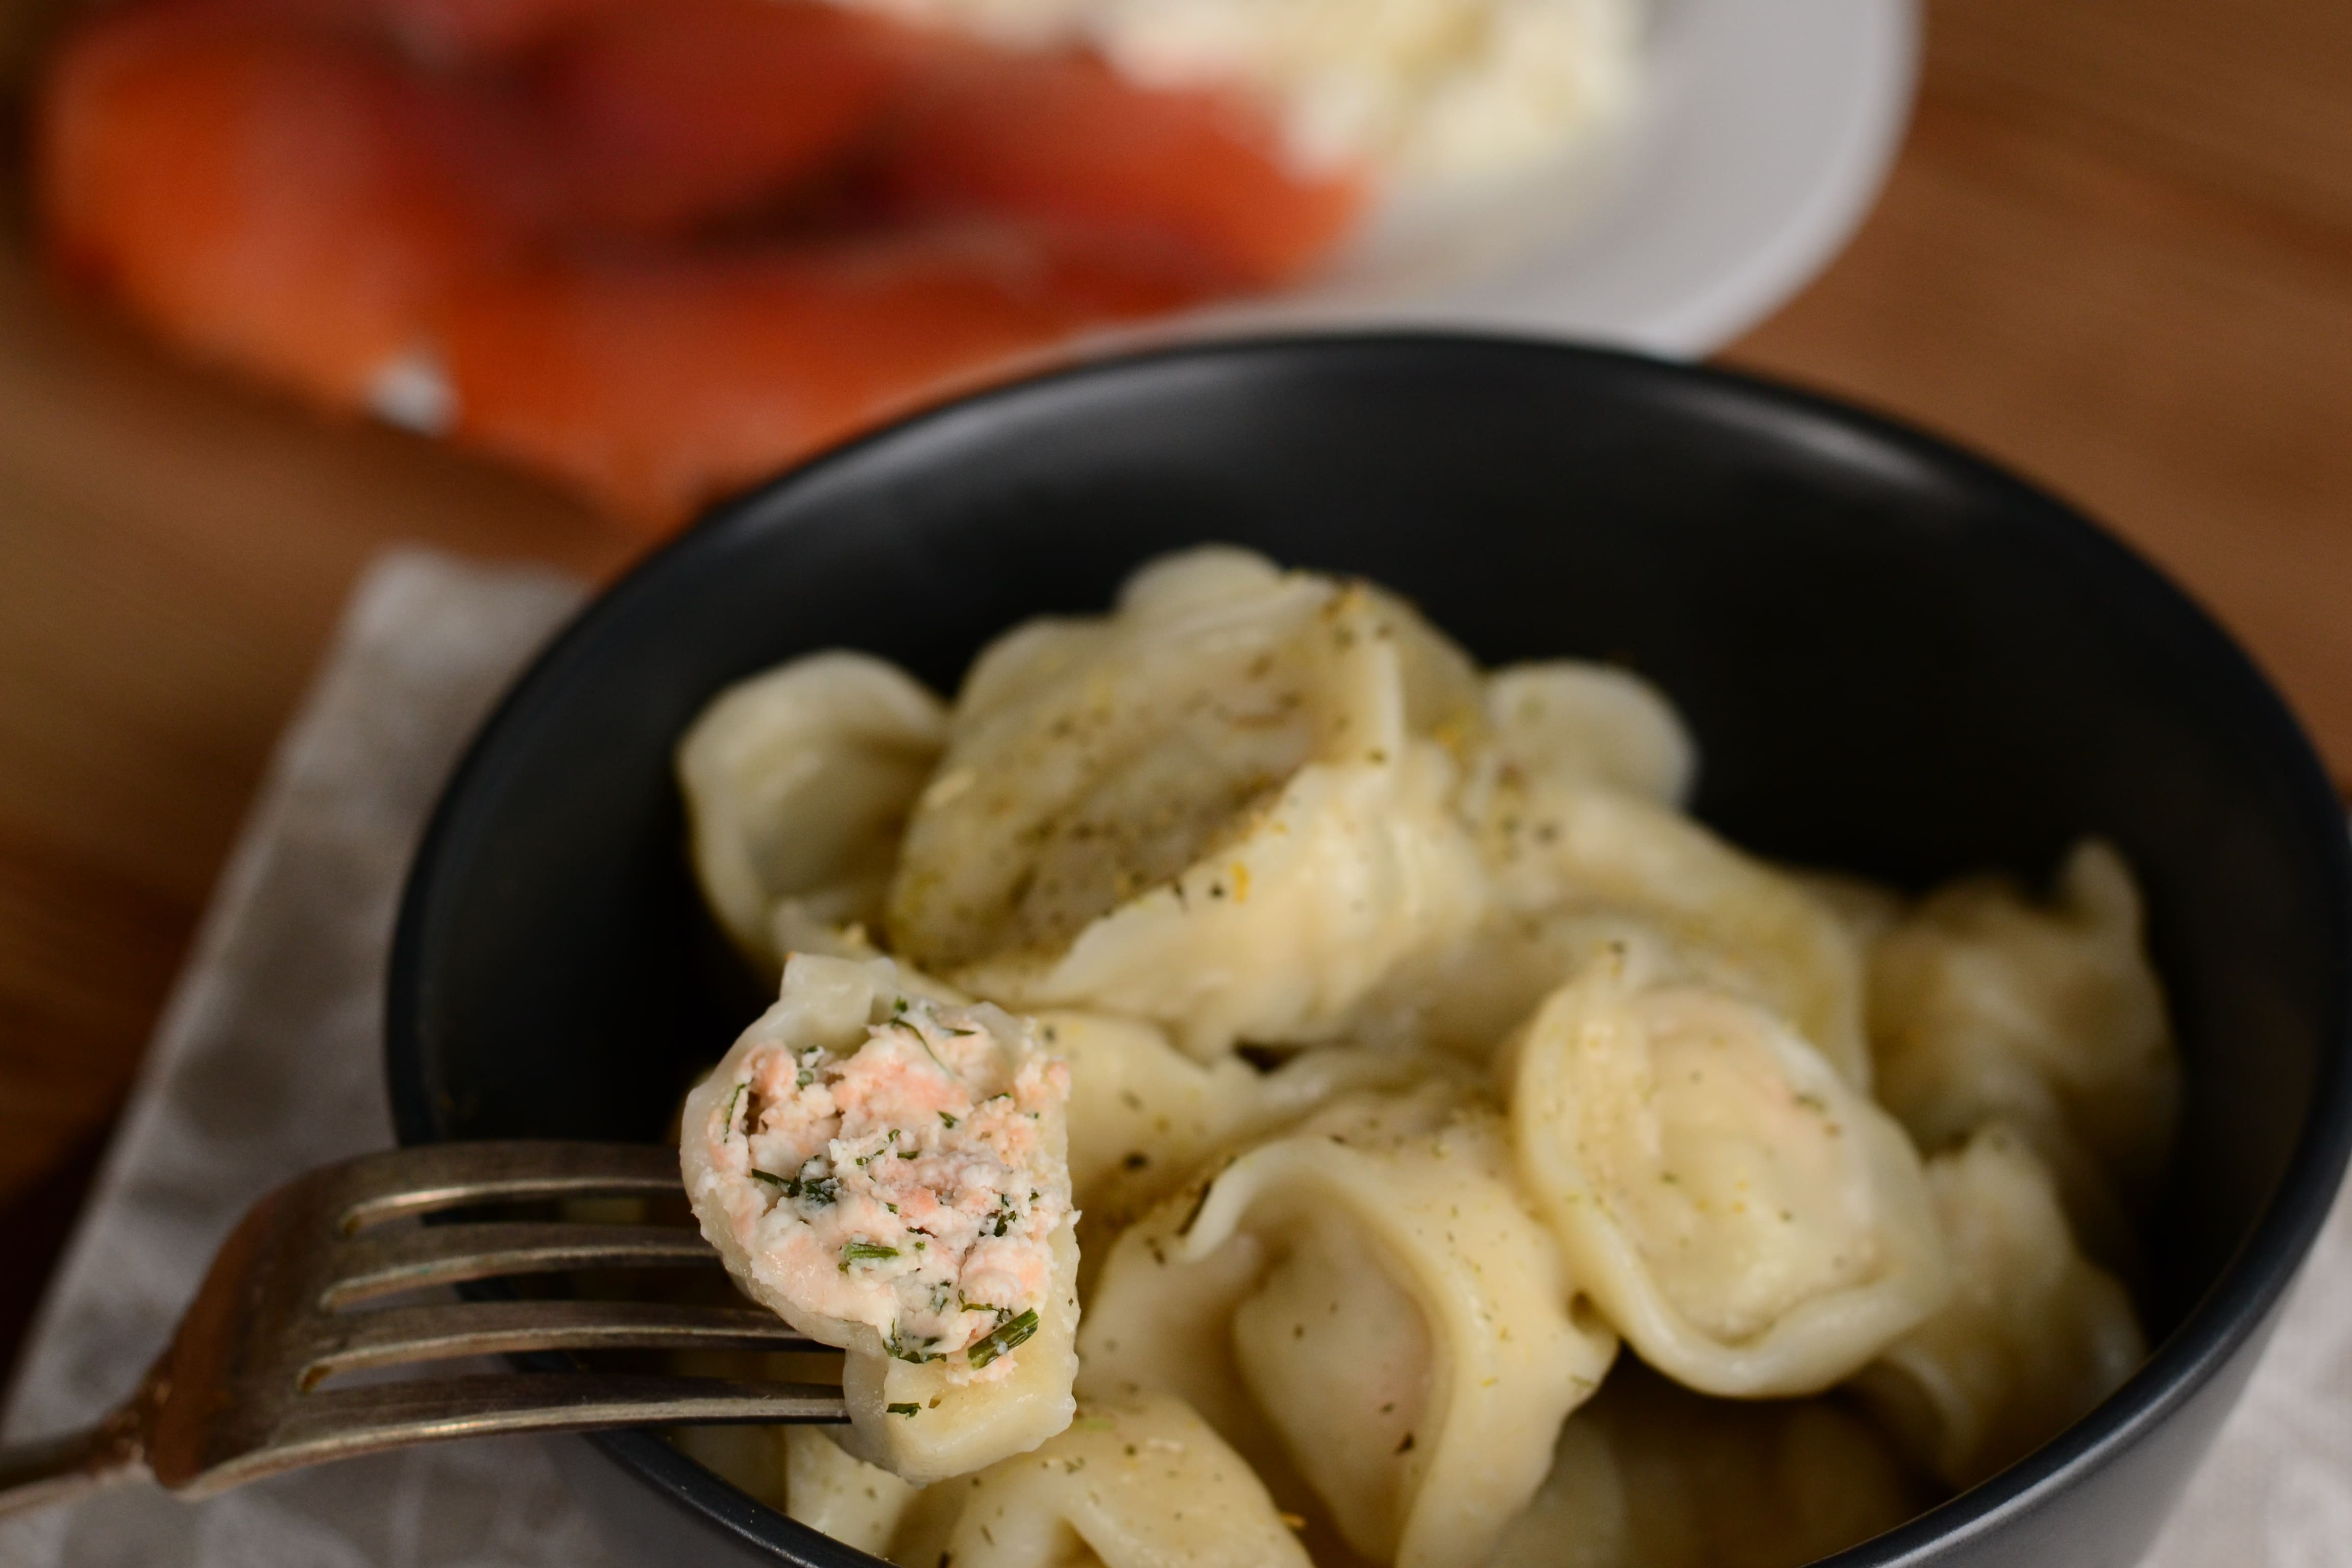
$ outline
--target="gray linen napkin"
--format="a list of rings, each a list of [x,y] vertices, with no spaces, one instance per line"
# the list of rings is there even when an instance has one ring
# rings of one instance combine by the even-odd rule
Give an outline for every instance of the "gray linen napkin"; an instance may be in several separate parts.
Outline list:
[[[395,902],[408,859],[439,786],[473,729],[520,666],[581,599],[574,583],[405,552],[380,563],[359,589],[327,668],[288,736],[215,900],[78,1232],[50,1291],[6,1413],[5,1435],[17,1439],[89,1422],[122,1395],[163,1344],[221,1238],[253,1198],[302,1169],[391,1141],[380,1059],[383,975]],[[29,1568],[609,1568],[610,1561],[535,1441],[518,1439],[441,1446],[294,1474],[191,1506],[147,1488],[106,1493],[71,1507],[0,1525],[0,1563]],[[2340,1202],[2264,1363],[2147,1568],[2352,1568],[2352,1204]]]

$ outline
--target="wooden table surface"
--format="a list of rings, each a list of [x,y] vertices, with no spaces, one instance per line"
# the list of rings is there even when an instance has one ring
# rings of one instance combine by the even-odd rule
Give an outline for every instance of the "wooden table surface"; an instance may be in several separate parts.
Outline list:
[[[1851,247],[1810,289],[1723,357],[1871,403],[1959,438],[2070,494],[2160,562],[2240,635],[2302,710],[2339,778],[2352,778],[2352,4],[2333,0],[1933,0],[1916,121],[1882,202]],[[384,429],[335,426],[167,361],[119,328],[52,300],[31,266],[16,203],[0,226],[0,1363],[5,1363],[260,773],[357,572],[385,543],[406,540],[609,575],[633,553],[627,538],[531,484]],[[0,79],[20,82],[38,51],[43,0],[0,5]]]

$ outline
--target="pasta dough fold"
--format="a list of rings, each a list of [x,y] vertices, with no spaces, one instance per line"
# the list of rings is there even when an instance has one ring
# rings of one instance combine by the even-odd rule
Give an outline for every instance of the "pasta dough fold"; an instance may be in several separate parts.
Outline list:
[[[1483,695],[1492,765],[1522,777],[1599,785],[1681,809],[1688,800],[1697,770],[1696,746],[1675,707],[1653,685],[1628,671],[1585,661],[1553,660],[1503,667],[1487,675]]]
[[[1869,1425],[1833,1399],[1727,1404],[1696,1396],[1631,1363],[1612,1374],[1606,1389],[1567,1423],[1543,1489],[1503,1536],[1489,1568],[1798,1568],[1882,1533],[1912,1516],[1928,1502]]]
[[[1262,1144],[1132,1227],[1116,1243],[1094,1296],[1081,1348],[1086,1393],[1104,1398],[1158,1389],[1183,1395],[1249,1459],[1279,1500],[1306,1512],[1312,1497],[1356,1552],[1404,1568],[1473,1568],[1540,1483],[1560,1420],[1596,1388],[1615,1351],[1615,1336],[1570,1305],[1574,1296],[1555,1247],[1513,1191],[1501,1120],[1444,1084],[1405,1095],[1337,1101],[1290,1135]]]
[[[1482,889],[1475,852],[1447,808],[1458,772],[1441,733],[1475,726],[1475,683],[1464,659],[1401,604],[1362,585],[1277,570],[1244,552],[1207,550],[1165,559],[1139,574],[1108,619],[1031,625],[982,655],[955,710],[949,751],[914,810],[889,903],[888,927],[899,951],[960,985],[1013,1005],[1111,1012],[1157,1022],[1203,1060],[1241,1041],[1306,1044],[1344,1033],[1359,1003],[1408,954],[1450,944],[1477,919]]]
[[[676,767],[687,805],[693,865],[709,905],[738,948],[772,978],[782,962],[779,919],[822,926],[877,920],[906,817],[947,741],[947,711],[937,698],[891,664],[856,652],[826,652],[800,658],[730,687],[706,707],[678,747]]]
[[[1864,973],[1859,945],[1836,913],[1797,879],[1756,860],[1658,800],[1562,773],[1548,774],[1500,752],[1488,752],[1475,763],[1459,808],[1474,828],[1488,876],[1489,898],[1480,926],[1438,978],[1415,981],[1438,998],[1427,1026],[1437,1044],[1479,1050],[1490,1048],[1572,972],[1594,919],[1633,920],[1669,934],[1692,965],[1702,965],[1722,984],[1750,993],[1777,1010],[1857,1089],[1870,1089],[1871,1061],[1864,1024]]]
[[[795,1426],[777,1428],[784,1449],[784,1510],[791,1517],[856,1549],[877,1555],[885,1553],[922,1489],[889,1472],[856,1458],[819,1427]]]
[[[2147,1347],[2128,1297],[2115,1278],[2084,1259],[2075,1247],[2051,1174],[2019,1134],[1997,1123],[1979,1131],[1962,1148],[1930,1160],[1927,1174],[1957,1280],[1951,1299],[1938,1312],[1891,1344],[1856,1383],[1920,1463],[1956,1489],[1972,1486],[2038,1447],[2111,1394],[2145,1359]]]
[[[1251,1468],[1183,1401],[1163,1394],[1082,1407],[1068,1429],[1031,1454],[1005,1459],[971,1477],[942,1482],[924,1492],[908,1516],[889,1555],[908,1568],[1066,1568],[1080,1563],[1093,1568],[1310,1568],[1308,1558]]]
[[[1938,889],[1878,940],[1870,961],[1870,1013],[1883,1100],[1927,1150],[1948,1149],[1996,1120],[2011,1125],[2054,1171],[2079,1232],[2109,1262],[2128,1261],[2127,1209],[2149,1197],[2168,1157],[2179,1110],[2179,1069],[2161,989],[2144,949],[2141,901],[2128,868],[2112,847],[2095,838],[2075,846],[2060,869],[2050,901],[2037,904],[2004,878],[1969,878]]]
[[[1069,1162],[1073,1191],[1092,1235],[1114,1235],[1179,1188],[1213,1155],[1283,1130],[1339,1096],[1360,1090],[1401,1089],[1429,1076],[1460,1073],[1457,1064],[1406,1051],[1331,1047],[1305,1049],[1268,1070],[1234,1055],[1202,1063],[1179,1050],[1158,1026],[1105,1015],[1045,1011],[1036,1020],[1045,1047],[1068,1064],[1071,1079]]]
[[[1518,1173],[1558,1237],[1578,1283],[1650,1363],[1693,1388],[1733,1397],[1815,1393],[1844,1378],[1942,1304],[1948,1286],[1946,1264],[1918,1159],[1899,1126],[1848,1084],[1777,1015],[1749,1000],[1693,981],[1664,941],[1629,930],[1543,1005],[1504,1058]]]

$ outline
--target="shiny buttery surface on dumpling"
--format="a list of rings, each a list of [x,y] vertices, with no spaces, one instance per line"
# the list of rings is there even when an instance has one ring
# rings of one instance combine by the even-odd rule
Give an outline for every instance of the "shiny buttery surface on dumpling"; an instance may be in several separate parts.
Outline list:
[[[1927,1173],[1956,1279],[1952,1297],[1942,1310],[1889,1346],[1856,1383],[1924,1467],[1955,1488],[1969,1487],[2040,1446],[2117,1389],[2145,1358],[2147,1349],[2128,1296],[2114,1277],[2084,1258],[2072,1237],[2052,1175],[2020,1135],[1998,1122],[1979,1131],[1962,1148],[1930,1160]]]
[[[1918,1160],[1899,1126],[1846,1083],[1787,1022],[1756,1003],[1694,981],[1665,941],[1632,932],[1607,946],[1533,1017],[1503,1062],[1520,1175],[1559,1237],[1577,1280],[1647,1361],[1696,1389],[1738,1397],[1816,1393],[1846,1376],[1943,1303],[1946,1267]]]
[[[678,747],[676,765],[689,818],[689,846],[703,895],[738,948],[771,975],[783,961],[775,927],[786,906],[818,924],[877,921],[907,816],[947,741],[947,709],[935,696],[889,663],[854,652],[826,652],[805,657],[730,686],[707,706]]]
[[[1109,618],[1026,626],[983,654],[955,709],[949,749],[912,816],[889,902],[888,932],[898,952],[980,994],[1026,1008],[1058,1006],[1126,1014],[1162,1024],[1195,1056],[1215,1056],[1235,1040],[1309,1042],[1340,1033],[1353,1006],[1408,952],[1448,942],[1476,919],[1480,890],[1475,851],[1445,806],[1456,778],[1453,757],[1433,735],[1470,703],[1447,701],[1454,674],[1474,692],[1466,664],[1400,604],[1360,584],[1276,568],[1241,551],[1204,550],[1166,559],[1138,574]]]
[[[1402,1097],[1359,1097],[1333,1103],[1291,1133],[1260,1145],[1130,1228],[1116,1244],[1094,1295],[1081,1339],[1083,1392],[1098,1398],[1158,1390],[1181,1394],[1257,1467],[1278,1499],[1304,1511],[1314,1500],[1356,1552],[1405,1568],[1475,1568],[1504,1522],[1535,1493],[1560,1420],[1597,1387],[1615,1352],[1615,1335],[1570,1306],[1576,1294],[1554,1245],[1515,1192],[1501,1118],[1461,1090],[1441,1083]]]

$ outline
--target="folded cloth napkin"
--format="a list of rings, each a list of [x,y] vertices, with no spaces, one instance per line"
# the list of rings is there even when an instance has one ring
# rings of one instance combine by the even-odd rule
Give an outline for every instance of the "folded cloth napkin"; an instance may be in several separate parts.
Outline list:
[[[391,1142],[380,1055],[383,977],[395,905],[407,863],[441,783],[476,725],[519,668],[582,598],[577,584],[404,552],[377,565],[360,588],[326,669],[289,733],[224,879],[78,1231],[48,1294],[6,1414],[5,1435],[19,1439],[90,1422],[123,1395],[165,1341],[219,1242],[252,1199],[305,1168]],[[279,1477],[197,1505],[132,1487],[0,1525],[0,1563],[31,1568],[610,1568],[611,1561],[534,1439],[504,1439],[433,1447]],[[2149,1568],[2304,1568],[2352,1563],[2352,1206],[2340,1201],[2261,1369],[2153,1556]]]

